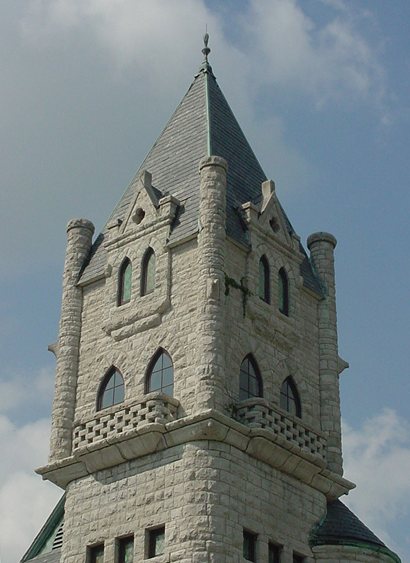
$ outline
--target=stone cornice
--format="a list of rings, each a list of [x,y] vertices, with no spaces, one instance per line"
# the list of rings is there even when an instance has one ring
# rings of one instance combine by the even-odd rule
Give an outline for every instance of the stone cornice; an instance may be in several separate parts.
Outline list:
[[[171,447],[203,440],[225,443],[240,450],[280,471],[325,494],[328,499],[334,499],[348,493],[356,485],[327,469],[322,458],[304,451],[292,444],[282,440],[269,429],[250,428],[214,410],[208,410],[197,415],[192,415],[165,424],[157,423],[148,424],[142,427],[79,449],[72,456],[59,460],[36,470],[42,477],[64,488],[72,481],[145,455]]]

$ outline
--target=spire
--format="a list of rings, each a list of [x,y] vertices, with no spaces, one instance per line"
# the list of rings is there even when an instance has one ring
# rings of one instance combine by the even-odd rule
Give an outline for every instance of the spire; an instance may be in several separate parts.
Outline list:
[[[220,156],[228,162],[227,181],[227,234],[243,245],[248,246],[248,233],[244,227],[241,212],[241,205],[249,201],[258,202],[261,197],[261,185],[267,178],[249,144],[218,84],[208,61],[210,50],[208,45],[209,37],[207,32],[203,39],[204,44],[202,51],[204,60],[189,89],[143,162],[139,170],[112,214],[107,224],[124,218],[138,188],[141,170],[148,170],[152,175],[152,185],[163,194],[171,194],[183,203],[176,219],[171,228],[169,242],[173,244],[193,235],[198,230],[199,196],[199,180],[198,169],[199,163],[204,156]],[[95,243],[90,261],[83,271],[81,282],[85,283],[99,275],[103,275],[106,262],[105,250],[101,244],[106,232],[107,226]],[[314,291],[320,291],[317,280],[312,273],[308,259],[303,264],[303,277],[307,285]]]

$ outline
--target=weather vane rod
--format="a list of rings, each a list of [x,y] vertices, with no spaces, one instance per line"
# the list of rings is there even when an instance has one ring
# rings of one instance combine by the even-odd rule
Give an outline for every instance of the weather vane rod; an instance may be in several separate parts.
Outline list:
[[[205,58],[205,62],[208,63],[208,56],[211,51],[209,47],[208,48],[209,35],[207,31],[207,25],[206,28],[206,32],[204,36],[203,35],[204,47],[202,50],[203,55],[204,53]]]

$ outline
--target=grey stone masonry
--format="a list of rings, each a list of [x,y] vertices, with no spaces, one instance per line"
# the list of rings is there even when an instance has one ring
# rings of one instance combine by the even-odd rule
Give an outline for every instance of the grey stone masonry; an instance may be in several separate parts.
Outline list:
[[[222,398],[224,386],[225,368],[224,331],[224,308],[223,297],[226,235],[225,229],[226,221],[226,182],[227,162],[222,158],[215,155],[201,159],[200,166],[201,181],[200,186],[199,225],[198,242],[198,272],[199,276],[198,285],[199,302],[198,321],[198,381],[197,404],[200,410],[207,408],[216,408],[223,406],[217,404]]]
[[[55,395],[52,413],[52,424],[50,444],[50,461],[69,456],[71,452],[72,427],[76,400],[78,365],[83,297],[82,289],[76,286],[79,276],[91,248],[94,225],[86,219],[74,219],[67,224],[67,244],[63,278],[63,287],[61,312],[58,343],[56,352],[57,360],[55,388]]]
[[[320,416],[322,430],[327,437],[327,456],[329,469],[341,475],[343,474],[341,440],[340,397],[339,389],[338,348],[334,256],[334,252],[337,242],[333,235],[323,232],[319,232],[310,235],[307,242],[313,265],[322,282],[325,296],[318,304],[319,346],[320,407]]]
[[[354,488],[354,484],[343,477],[341,441],[339,374],[347,365],[338,354],[334,259],[335,238],[326,232],[315,233],[308,238],[309,258],[282,208],[273,181],[267,180],[206,63],[92,248],[94,226],[84,218],[69,222],[58,345],[53,346],[57,363],[49,463],[36,472],[65,490],[64,535],[60,563],[85,563],[96,544],[104,548],[104,563],[118,562],[120,539],[134,536],[133,562],[178,563],[245,563],[247,532],[253,538],[255,553],[246,559],[266,563],[275,544],[280,550],[280,563],[292,563],[298,554],[305,563],[388,562],[389,553],[351,544],[349,535],[340,545],[312,543],[312,532],[324,518],[331,503]],[[164,530],[164,541],[154,558],[151,550],[152,530]]]

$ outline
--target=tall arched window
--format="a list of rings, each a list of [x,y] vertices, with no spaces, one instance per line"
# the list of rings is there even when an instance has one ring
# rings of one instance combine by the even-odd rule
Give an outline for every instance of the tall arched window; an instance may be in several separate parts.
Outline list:
[[[154,251],[150,246],[145,253],[142,261],[141,280],[141,296],[145,295],[153,291],[155,287],[155,276],[156,260]]]
[[[112,367],[107,373],[102,381],[98,394],[97,403],[97,411],[121,402],[124,400],[124,390],[125,390],[123,377],[117,368]]]
[[[284,268],[281,268],[278,273],[278,304],[280,312],[288,316],[289,314],[289,288],[288,277]]]
[[[258,292],[260,299],[266,302],[266,303],[270,303],[270,270],[268,261],[266,256],[262,256],[259,262],[259,279]]]
[[[171,358],[165,350],[159,349],[153,358],[148,369],[146,381],[146,392],[160,391],[170,396],[173,396],[173,366]]]
[[[132,271],[132,266],[131,261],[127,258],[125,258],[122,263],[119,271],[118,288],[118,295],[117,300],[118,306],[129,302],[131,298]]]
[[[263,397],[263,390],[262,379],[256,362],[250,353],[245,358],[242,363],[240,369],[239,399],[239,400],[243,400],[254,397]]]
[[[296,416],[301,417],[301,404],[299,394],[296,385],[291,375],[283,381],[281,388],[280,395],[280,406],[291,414]]]

